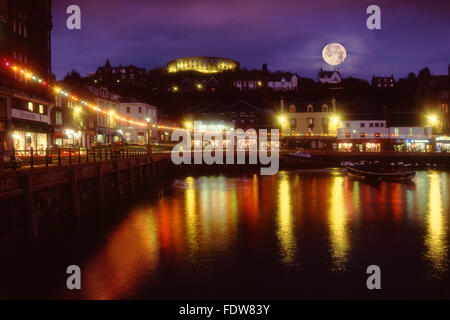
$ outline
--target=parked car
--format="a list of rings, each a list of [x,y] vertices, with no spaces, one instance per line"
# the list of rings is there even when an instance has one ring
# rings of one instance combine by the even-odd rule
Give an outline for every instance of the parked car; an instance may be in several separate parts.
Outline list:
[[[294,153],[290,153],[289,155],[295,157],[306,159],[311,159],[312,157],[309,153],[301,151],[298,151]]]
[[[8,152],[3,152],[0,159],[0,168],[8,168],[17,169],[21,167],[22,166],[22,162],[21,159],[17,158],[15,158],[13,159],[12,155]]]

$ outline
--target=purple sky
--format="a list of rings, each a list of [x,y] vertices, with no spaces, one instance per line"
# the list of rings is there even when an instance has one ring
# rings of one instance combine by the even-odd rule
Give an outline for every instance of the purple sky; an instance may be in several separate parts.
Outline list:
[[[321,53],[324,46],[331,42],[339,42],[347,49],[347,60],[340,67],[344,77],[352,76],[369,79],[373,74],[403,77],[410,71],[416,72],[427,65],[433,74],[446,74],[450,59],[450,1],[446,0],[316,0],[312,1],[296,0],[68,0],[53,0],[53,71],[59,80],[74,67],[83,74],[93,72],[109,58],[112,65],[133,64],[148,69],[163,66],[171,59],[187,56],[220,56],[232,58],[240,62],[241,67],[260,68],[262,63],[268,63],[270,70],[284,70],[298,73],[302,76],[315,78],[319,67],[332,68],[322,61]],[[66,8],[72,4],[80,5],[82,12],[82,31],[67,30],[66,25]],[[366,25],[366,7],[374,3],[381,7],[381,30],[367,30]]]

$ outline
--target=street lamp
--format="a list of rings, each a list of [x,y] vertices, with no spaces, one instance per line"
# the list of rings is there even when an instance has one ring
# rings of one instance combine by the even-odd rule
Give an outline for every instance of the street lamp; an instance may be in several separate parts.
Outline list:
[[[340,120],[339,116],[333,116],[331,119],[333,124],[335,125],[333,126],[337,126],[339,124]]]
[[[427,118],[429,122],[430,125],[434,126],[438,125],[438,121],[439,123],[437,116],[433,114],[431,114],[427,116]]]
[[[184,125],[186,129],[191,130],[193,128],[193,124],[192,121],[188,121],[190,120],[186,121],[185,121]]]
[[[150,126],[151,118],[149,117],[145,118],[145,119],[147,123],[147,150],[150,155],[150,157],[152,152],[151,147],[150,141],[151,139],[151,133]]]

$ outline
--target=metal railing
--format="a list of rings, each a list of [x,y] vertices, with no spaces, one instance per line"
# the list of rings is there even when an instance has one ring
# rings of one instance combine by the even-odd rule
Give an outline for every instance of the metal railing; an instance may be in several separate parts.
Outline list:
[[[147,148],[141,147],[127,147],[99,146],[100,147],[80,148],[55,147],[36,150],[32,148],[25,150],[16,150],[4,151],[0,153],[0,169],[10,168],[14,170],[23,167],[28,167],[33,168],[37,166],[71,165],[76,164],[128,158],[145,157],[151,155]]]

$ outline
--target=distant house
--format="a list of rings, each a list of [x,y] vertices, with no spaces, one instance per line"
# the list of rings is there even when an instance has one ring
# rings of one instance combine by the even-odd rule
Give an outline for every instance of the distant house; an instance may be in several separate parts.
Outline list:
[[[287,75],[281,76],[281,78],[272,78],[272,79],[268,81],[267,86],[271,88],[276,91],[290,91],[297,90],[298,88],[298,80],[299,80],[298,76],[294,74],[294,75],[291,76]]]
[[[393,75],[392,75],[388,77],[377,77],[373,75],[372,80],[372,87],[379,88],[390,88],[395,86],[396,84],[395,80]]]
[[[293,91],[298,89],[298,83],[299,77],[294,74],[294,75],[287,73],[280,76],[271,76],[267,82],[267,87],[268,87],[275,91]],[[243,80],[242,79],[234,81],[234,86],[240,90],[243,91],[251,90],[255,90],[264,86],[264,83],[261,76],[260,80],[256,78]]]
[[[324,83],[332,84],[341,83],[342,79],[342,77],[338,70],[328,71],[324,70],[321,68],[318,73],[318,81],[321,83],[326,84]]]
[[[147,79],[147,74],[145,69],[137,67],[133,65],[128,66],[124,66],[120,65],[116,67],[112,67],[110,63],[109,59],[107,59],[104,66],[98,67],[95,73],[88,76],[91,78],[93,83],[101,85],[121,84],[134,85],[145,86]]]
[[[260,80],[236,80],[238,81],[234,81],[234,86],[240,90],[243,91],[250,90],[254,90],[263,86],[263,82]]]

